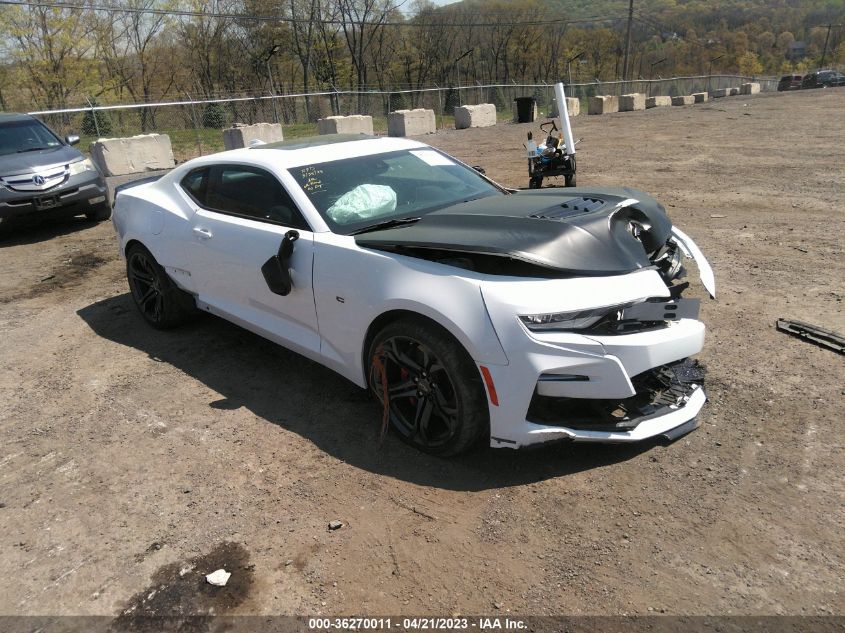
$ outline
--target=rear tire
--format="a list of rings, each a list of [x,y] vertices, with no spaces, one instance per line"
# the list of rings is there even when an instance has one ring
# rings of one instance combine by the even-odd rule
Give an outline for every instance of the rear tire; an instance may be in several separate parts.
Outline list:
[[[382,374],[373,359],[379,354],[387,382],[390,406],[389,417],[391,425],[403,441],[424,452],[440,456],[453,456],[469,450],[489,432],[489,412],[486,394],[477,366],[463,347],[446,331],[435,324],[417,318],[403,318],[388,325],[375,336],[368,352],[369,369],[368,382],[372,393],[383,407]]]
[[[196,302],[192,296],[178,288],[148,250],[139,244],[134,244],[128,248],[126,254],[127,276],[131,293],[136,306],[146,322],[156,329],[170,329],[186,323],[197,313]]]
[[[108,220],[111,216],[112,210],[110,205],[106,202],[94,208],[94,210],[85,213],[87,219],[98,222]]]

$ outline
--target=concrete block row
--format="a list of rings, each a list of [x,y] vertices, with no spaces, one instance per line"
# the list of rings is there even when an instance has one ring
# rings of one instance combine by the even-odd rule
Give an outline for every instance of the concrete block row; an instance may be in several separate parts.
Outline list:
[[[429,109],[416,109],[412,110],[399,110],[388,114],[388,135],[394,137],[413,136],[434,133],[436,132],[436,123],[434,111]]]
[[[647,97],[645,105],[647,109],[657,107],[663,107],[670,106],[672,102],[672,98],[669,96],[656,96],[652,97]]]
[[[147,134],[127,138],[99,139],[90,146],[91,158],[106,176],[116,176],[149,171],[168,169],[174,167],[175,163],[170,138],[165,134]]]
[[[749,82],[741,85],[741,89],[740,94],[745,95],[749,95],[758,94],[760,91],[760,84],[755,82]]]
[[[727,96],[728,96],[728,91],[731,89],[717,89],[712,91],[711,90],[710,96],[713,98],[723,98]]]
[[[454,108],[455,125],[456,129],[463,129],[477,127],[487,127],[496,125],[497,119],[496,108],[494,104],[488,104],[469,105],[465,105]]]
[[[626,111],[631,111],[644,110],[646,106],[646,96],[642,93],[633,93],[624,95],[619,98],[619,111],[625,112]]]
[[[695,103],[695,98],[691,95],[685,95],[681,96],[672,96],[672,106],[678,106],[691,105]]]
[[[708,101],[708,92],[701,92],[699,93],[694,93],[691,95],[694,99],[694,103],[704,103]]]
[[[264,143],[268,143],[279,142],[284,140],[281,124],[273,123],[259,123],[251,125],[235,124],[232,128],[224,129],[223,132],[224,150],[229,150],[248,147],[252,141],[260,141]]]
[[[366,115],[350,115],[348,116],[331,116],[324,118],[318,120],[318,131],[320,135],[331,134],[363,134],[374,135],[373,121],[372,116]]]

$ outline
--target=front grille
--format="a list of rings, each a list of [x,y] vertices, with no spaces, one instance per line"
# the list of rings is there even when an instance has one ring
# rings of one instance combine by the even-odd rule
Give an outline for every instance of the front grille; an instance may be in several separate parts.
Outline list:
[[[0,184],[13,191],[22,192],[39,192],[48,190],[65,182],[69,176],[69,167],[66,163],[43,168],[36,172],[17,175],[0,177]]]
[[[703,386],[705,369],[697,360],[685,359],[643,372],[631,379],[637,395],[623,399],[596,399],[560,398],[541,396],[535,392],[527,416],[528,421],[546,426],[562,426],[574,429],[610,432],[616,431],[623,432],[630,431],[644,421],[665,414],[682,406],[695,388]]]

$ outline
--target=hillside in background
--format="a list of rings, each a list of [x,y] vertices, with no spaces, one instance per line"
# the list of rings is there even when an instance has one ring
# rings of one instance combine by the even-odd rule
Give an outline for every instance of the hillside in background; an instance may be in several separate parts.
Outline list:
[[[806,71],[822,65],[845,67],[845,0],[635,0],[629,56],[625,54],[628,0],[468,0],[440,7],[426,0],[413,3],[384,0],[192,0],[189,11],[160,0],[79,0],[79,6],[0,5],[0,109],[36,110],[109,103],[153,103],[160,100],[341,90],[391,90],[498,83],[586,82],[724,73],[754,76]],[[140,128],[151,125],[155,112],[143,109]],[[309,99],[308,117],[323,113]]]

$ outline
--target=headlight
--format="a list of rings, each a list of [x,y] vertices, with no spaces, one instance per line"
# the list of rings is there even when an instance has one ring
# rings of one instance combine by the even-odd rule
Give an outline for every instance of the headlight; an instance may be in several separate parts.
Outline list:
[[[97,171],[91,159],[85,159],[69,164],[69,170],[70,176],[78,175],[87,171]]]
[[[616,314],[633,304],[624,304],[579,311],[553,313],[526,315],[520,315],[519,318],[528,329],[534,331],[554,331],[583,330],[597,323],[607,316]]]

